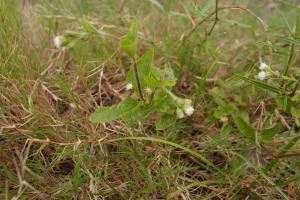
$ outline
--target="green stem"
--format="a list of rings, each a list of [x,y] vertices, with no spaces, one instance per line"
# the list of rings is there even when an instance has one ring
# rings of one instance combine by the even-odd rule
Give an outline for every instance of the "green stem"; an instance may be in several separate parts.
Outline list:
[[[218,8],[219,0],[216,0],[215,7],[215,19],[213,24],[208,34],[207,33],[207,37],[210,36],[216,25],[219,19],[218,16]]]
[[[291,44],[291,45],[288,58],[287,63],[285,67],[284,76],[287,76],[291,63],[293,56],[294,48],[294,44]],[[282,87],[285,81],[283,79],[281,85]]]

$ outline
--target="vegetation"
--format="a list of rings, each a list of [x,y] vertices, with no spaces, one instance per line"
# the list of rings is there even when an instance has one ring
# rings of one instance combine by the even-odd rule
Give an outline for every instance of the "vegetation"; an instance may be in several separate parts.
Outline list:
[[[300,88],[300,62],[299,58],[300,40],[300,3],[295,0],[274,1],[220,0],[103,0],[99,1],[75,0],[1,0],[0,5],[0,194],[0,199],[205,199],[300,199],[300,193]]]

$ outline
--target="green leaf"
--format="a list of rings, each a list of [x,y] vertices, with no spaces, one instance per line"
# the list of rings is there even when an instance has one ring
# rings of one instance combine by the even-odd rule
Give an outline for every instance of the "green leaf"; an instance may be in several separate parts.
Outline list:
[[[248,82],[264,89],[268,90],[277,94],[280,94],[281,92],[281,90],[275,87],[270,85],[254,79],[250,78],[237,74],[234,75],[236,76],[240,79]]]
[[[153,52],[151,51],[147,51],[137,62],[137,66],[138,72],[140,79],[141,87],[143,91],[147,86],[147,81],[144,79],[148,78],[150,73],[152,64],[153,56]],[[135,90],[137,93],[137,86],[134,73],[134,68],[135,67],[131,66],[129,71],[128,71],[126,79],[128,80],[126,81],[133,84],[134,91]],[[153,89],[152,87],[151,89]]]
[[[274,124],[270,127],[264,128],[261,133],[261,139],[265,142],[271,141],[275,134],[279,133],[281,128],[281,124],[279,123],[275,123],[277,124]]]
[[[120,41],[120,45],[123,50],[131,57],[134,57],[137,51],[138,37],[137,32],[138,34],[138,26],[137,21],[133,21],[126,36]]]
[[[122,117],[125,120],[129,122],[134,123],[141,121],[148,117],[154,109],[152,105],[146,105],[140,104],[137,106]]]
[[[82,156],[81,154],[78,160],[77,160],[73,171],[72,178],[72,185],[74,189],[75,190],[83,184],[85,180],[85,177],[83,173],[81,172],[80,167],[82,163],[83,159],[82,160]]]
[[[136,101],[129,97],[127,99],[116,105],[114,105],[110,107],[101,107],[94,112],[94,113],[89,116],[89,120],[94,123],[101,123],[110,122],[116,119],[120,119],[121,118],[137,106],[138,104]]]
[[[290,39],[292,38],[278,36],[277,38],[281,40],[285,41],[291,44],[293,44],[297,46],[300,46],[300,40],[298,39]]]
[[[98,32],[97,28],[90,23],[91,22],[86,19],[87,18],[82,18],[84,19],[81,19],[81,23],[84,30],[85,31],[89,33],[98,33]]]
[[[299,107],[293,106],[291,108],[291,112],[292,116],[296,118],[300,118],[300,107],[298,106]]]
[[[215,110],[213,114],[215,118],[219,119],[227,115],[233,114],[234,113],[238,110],[234,104],[233,103],[229,103],[227,104],[223,104],[218,106],[216,110]]]
[[[286,112],[290,112],[291,110],[291,101],[289,97],[285,95],[286,96],[277,96],[275,99],[275,101],[278,107],[282,109],[282,110]]]
[[[175,115],[168,114],[164,114],[158,118],[155,122],[156,130],[164,130],[168,128],[174,124],[175,124],[176,120],[176,119]]]
[[[155,83],[159,84],[156,86],[165,87],[172,87],[176,84],[177,78],[176,78],[172,69],[173,68],[168,67],[163,69],[161,69],[157,67],[152,67],[151,70],[151,74],[150,74],[157,82]]]
[[[232,127],[230,123],[224,123],[220,131],[220,133],[222,137],[226,137],[232,130]]]
[[[176,113],[175,112],[176,105],[173,99],[163,90],[158,90],[155,94],[153,100],[156,111],[161,112],[172,114]]]
[[[293,35],[293,31],[286,17],[281,11],[282,10],[277,9],[277,10],[281,17],[283,21],[288,29],[288,30],[290,33],[290,35]]]
[[[255,141],[255,129],[248,124],[242,117],[238,116],[233,116],[234,121],[240,133],[241,133],[246,137],[253,142]]]

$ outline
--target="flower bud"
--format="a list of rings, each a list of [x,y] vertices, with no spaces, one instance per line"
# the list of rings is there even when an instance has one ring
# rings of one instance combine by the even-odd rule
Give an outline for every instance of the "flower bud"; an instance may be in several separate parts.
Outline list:
[[[176,111],[176,115],[178,119],[180,119],[184,117],[184,112],[179,108],[177,108]]]

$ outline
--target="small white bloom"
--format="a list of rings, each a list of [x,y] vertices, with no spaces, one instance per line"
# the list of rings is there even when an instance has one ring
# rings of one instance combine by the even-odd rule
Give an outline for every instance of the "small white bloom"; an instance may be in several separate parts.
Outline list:
[[[176,115],[178,119],[180,119],[184,117],[184,112],[179,108],[177,108],[176,111]]]
[[[147,88],[146,86],[145,91],[147,94],[151,94],[152,92],[152,91],[148,86]]]
[[[259,69],[261,70],[265,70],[268,66],[266,63],[262,62],[263,63],[260,63]]]
[[[129,83],[125,86],[126,90],[131,90],[133,87],[132,83]]]
[[[54,41],[54,44],[56,48],[60,48],[62,44],[62,36],[56,36],[53,41]]]
[[[260,71],[258,74],[258,79],[262,81],[263,80],[266,78],[266,73],[264,71]]]
[[[185,108],[184,111],[185,112],[187,116],[191,116],[193,114],[194,110],[195,109],[191,106],[189,106]]]

